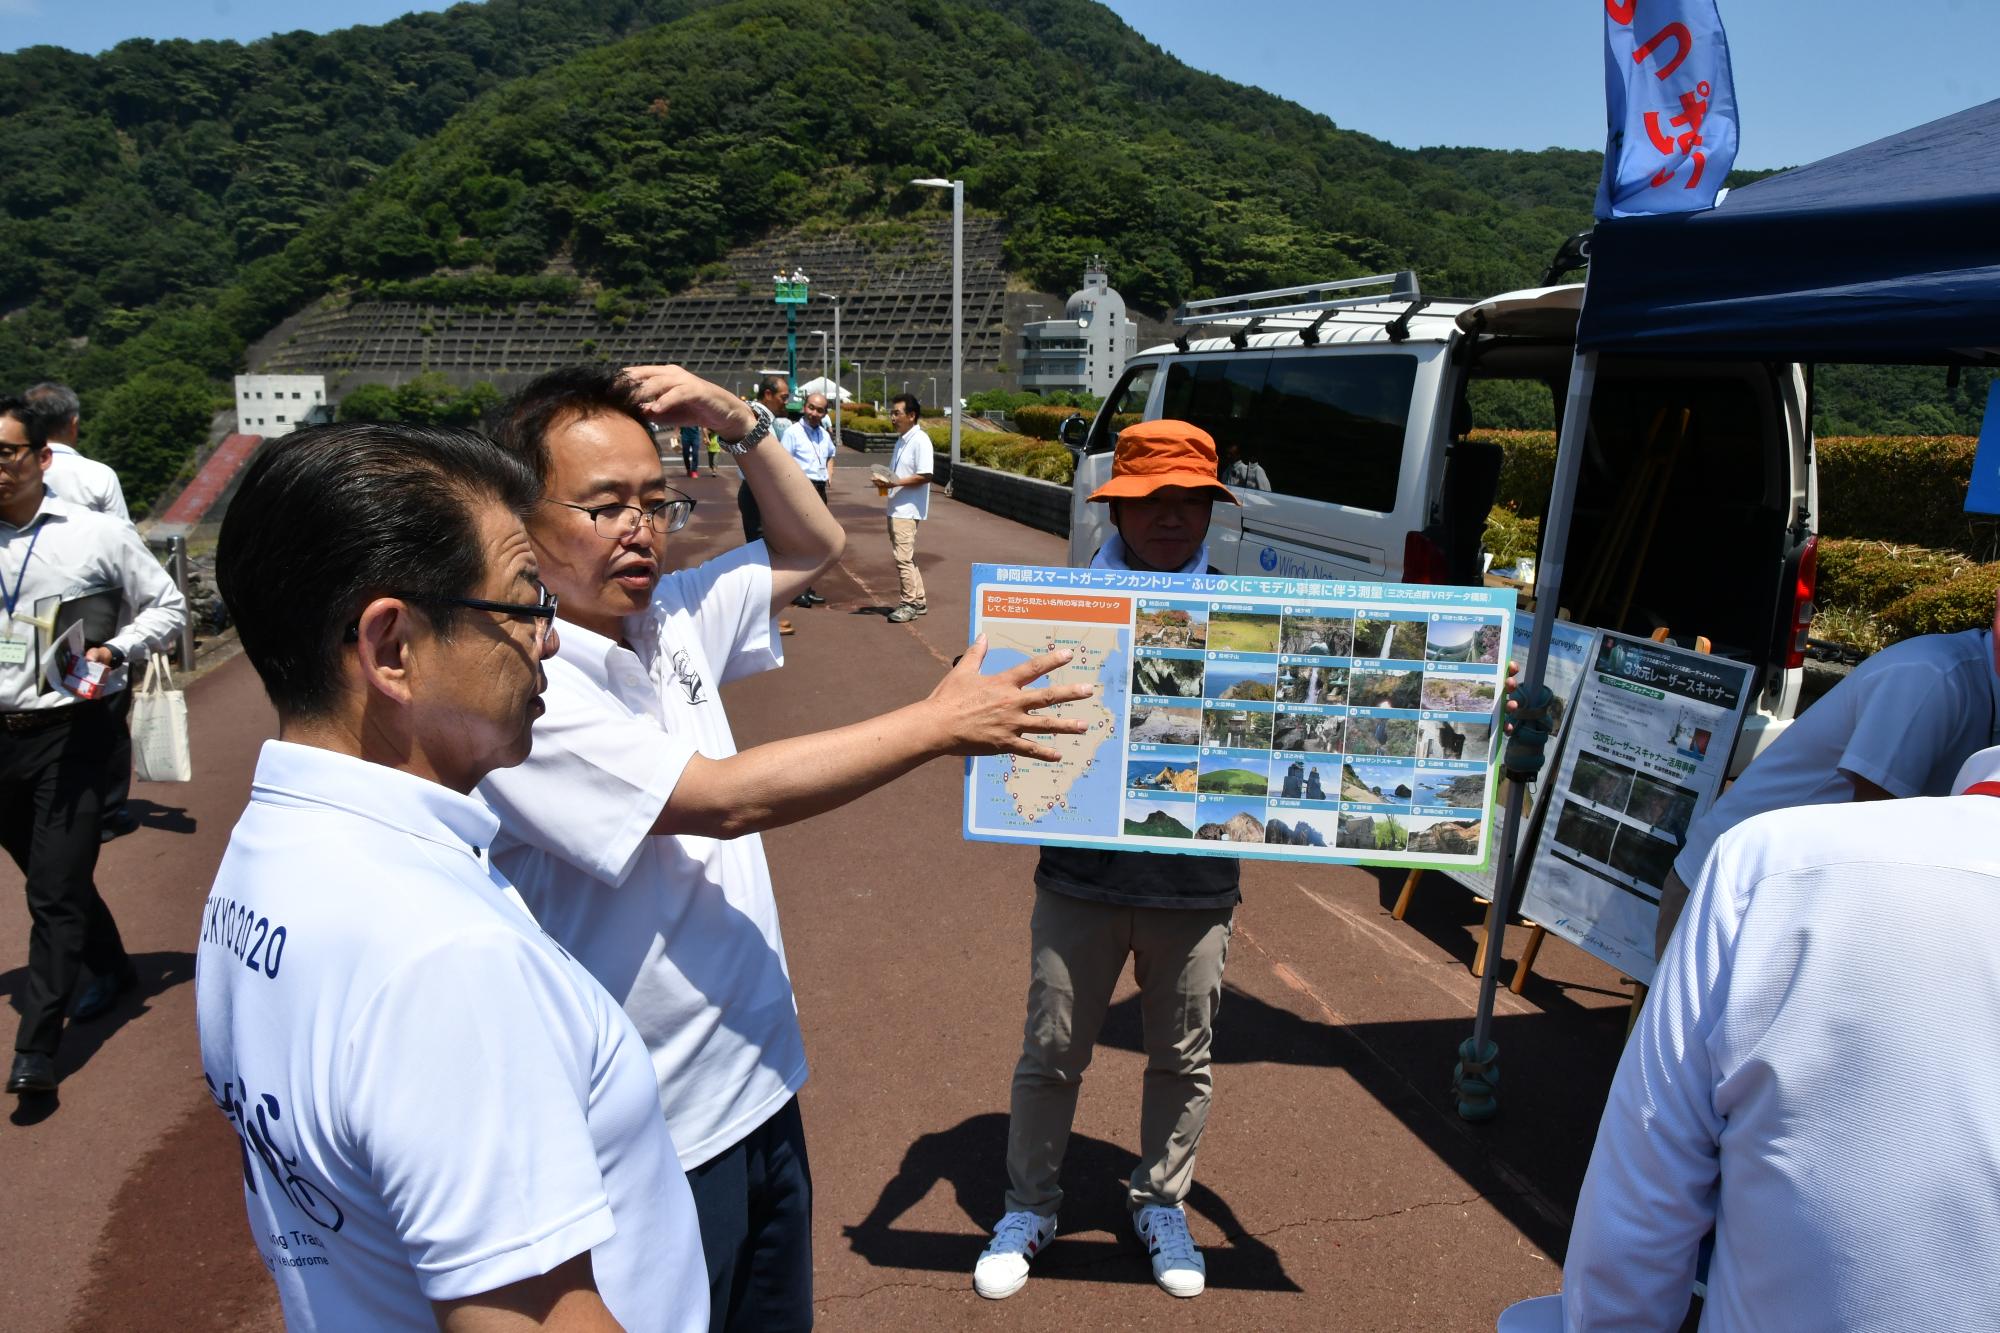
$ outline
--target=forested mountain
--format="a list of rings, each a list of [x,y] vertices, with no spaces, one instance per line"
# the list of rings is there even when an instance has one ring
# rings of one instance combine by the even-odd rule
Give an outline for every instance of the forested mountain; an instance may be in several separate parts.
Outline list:
[[[1089,0],[496,0],[323,36],[299,33],[250,44],[131,41],[97,58],[37,47],[0,60],[0,385],[59,375],[86,391],[87,438],[143,498],[171,477],[200,431],[189,427],[252,338],[320,293],[441,273],[482,275],[489,295],[567,262],[587,281],[638,296],[678,288],[733,247],[778,226],[892,219],[943,203],[910,176],[963,176],[970,206],[1007,221],[1009,266],[1036,285],[1061,289],[1093,251],[1110,256],[1127,298],[1155,307],[1206,294],[1402,267],[1418,268],[1428,291],[1478,295],[1534,282],[1563,236],[1588,225],[1596,154],[1395,149],[1265,93],[1188,69]]]

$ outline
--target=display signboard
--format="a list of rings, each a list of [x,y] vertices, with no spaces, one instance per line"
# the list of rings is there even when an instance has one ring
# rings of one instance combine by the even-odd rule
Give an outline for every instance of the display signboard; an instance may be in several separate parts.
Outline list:
[[[1723,782],[1751,687],[1753,669],[1738,662],[1604,631],[1579,695],[1520,906],[1522,914],[1644,983],[1651,980],[1660,888],[1693,820],[1711,805]]]
[[[1567,722],[1572,713],[1585,674],[1596,653],[1597,630],[1558,620],[1553,624],[1543,680],[1554,696],[1550,712],[1550,739],[1545,749],[1547,760],[1544,778],[1527,784],[1522,817],[1517,828],[1514,869],[1524,871],[1534,835],[1538,796],[1559,760]],[[1494,888],[1493,867],[1452,872],[1452,876],[1482,898],[1491,900]],[[1513,634],[1512,661],[1524,667],[1529,658],[1532,618],[1517,619]],[[1504,806],[1507,784],[1505,777],[1496,775],[1496,804]],[[1514,883],[1522,882],[1516,873]]]
[[[1511,590],[1129,571],[980,565],[973,569],[973,633],[988,636],[987,672],[998,671],[1056,647],[1076,654],[1051,680],[1095,684],[1096,696],[1060,710],[1091,722],[1087,734],[1047,738],[1064,756],[1057,763],[1007,756],[972,759],[967,766],[963,831],[967,838],[1117,850],[1463,869],[1486,863],[1494,812],[1489,772],[1516,599]]]

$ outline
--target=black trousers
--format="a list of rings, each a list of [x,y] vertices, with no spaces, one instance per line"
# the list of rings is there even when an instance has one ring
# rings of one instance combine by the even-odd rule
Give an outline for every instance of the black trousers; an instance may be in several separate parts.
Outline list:
[[[64,718],[33,732],[0,730],[0,844],[23,871],[31,922],[27,979],[19,997],[22,1013],[15,1050],[52,1055],[58,1050],[66,1008],[85,967],[95,976],[116,975],[130,966],[117,926],[93,883],[99,848],[100,790],[108,754],[124,726],[103,701],[67,706]]]
[[[129,799],[133,760],[130,732],[130,718],[134,691],[138,684],[138,672],[130,672],[131,682],[128,688],[112,694],[101,705],[110,712],[116,723],[100,789],[101,815],[107,817],[122,809]]]
[[[762,538],[761,516],[756,500],[747,483],[739,479],[737,502],[744,532],[746,544]]]

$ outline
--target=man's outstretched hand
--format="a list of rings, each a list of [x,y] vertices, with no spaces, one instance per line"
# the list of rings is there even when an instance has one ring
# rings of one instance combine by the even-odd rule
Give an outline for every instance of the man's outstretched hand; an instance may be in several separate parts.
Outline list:
[[[979,674],[988,645],[981,634],[926,700],[949,737],[944,753],[964,755],[1016,754],[1052,762],[1062,757],[1058,751],[1027,738],[1031,734],[1082,734],[1090,725],[1082,720],[1040,715],[1039,709],[1092,697],[1096,687],[1084,684],[1028,688],[1032,683],[1072,659],[1068,649],[1044,653],[1020,665],[989,676]]]

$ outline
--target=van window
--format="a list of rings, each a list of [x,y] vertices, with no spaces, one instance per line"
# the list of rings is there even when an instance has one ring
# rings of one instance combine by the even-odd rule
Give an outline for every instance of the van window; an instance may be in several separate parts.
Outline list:
[[[1130,368],[1107,400],[1107,408],[1098,416],[1085,450],[1086,454],[1099,454],[1112,451],[1123,425],[1143,415],[1159,369],[1155,362]]]
[[[1176,362],[1169,369],[1161,416],[1195,423],[1216,438],[1225,483],[1382,512],[1394,511],[1408,415],[1418,364],[1415,355],[1396,353],[1338,356],[1303,352],[1231,355]]]

